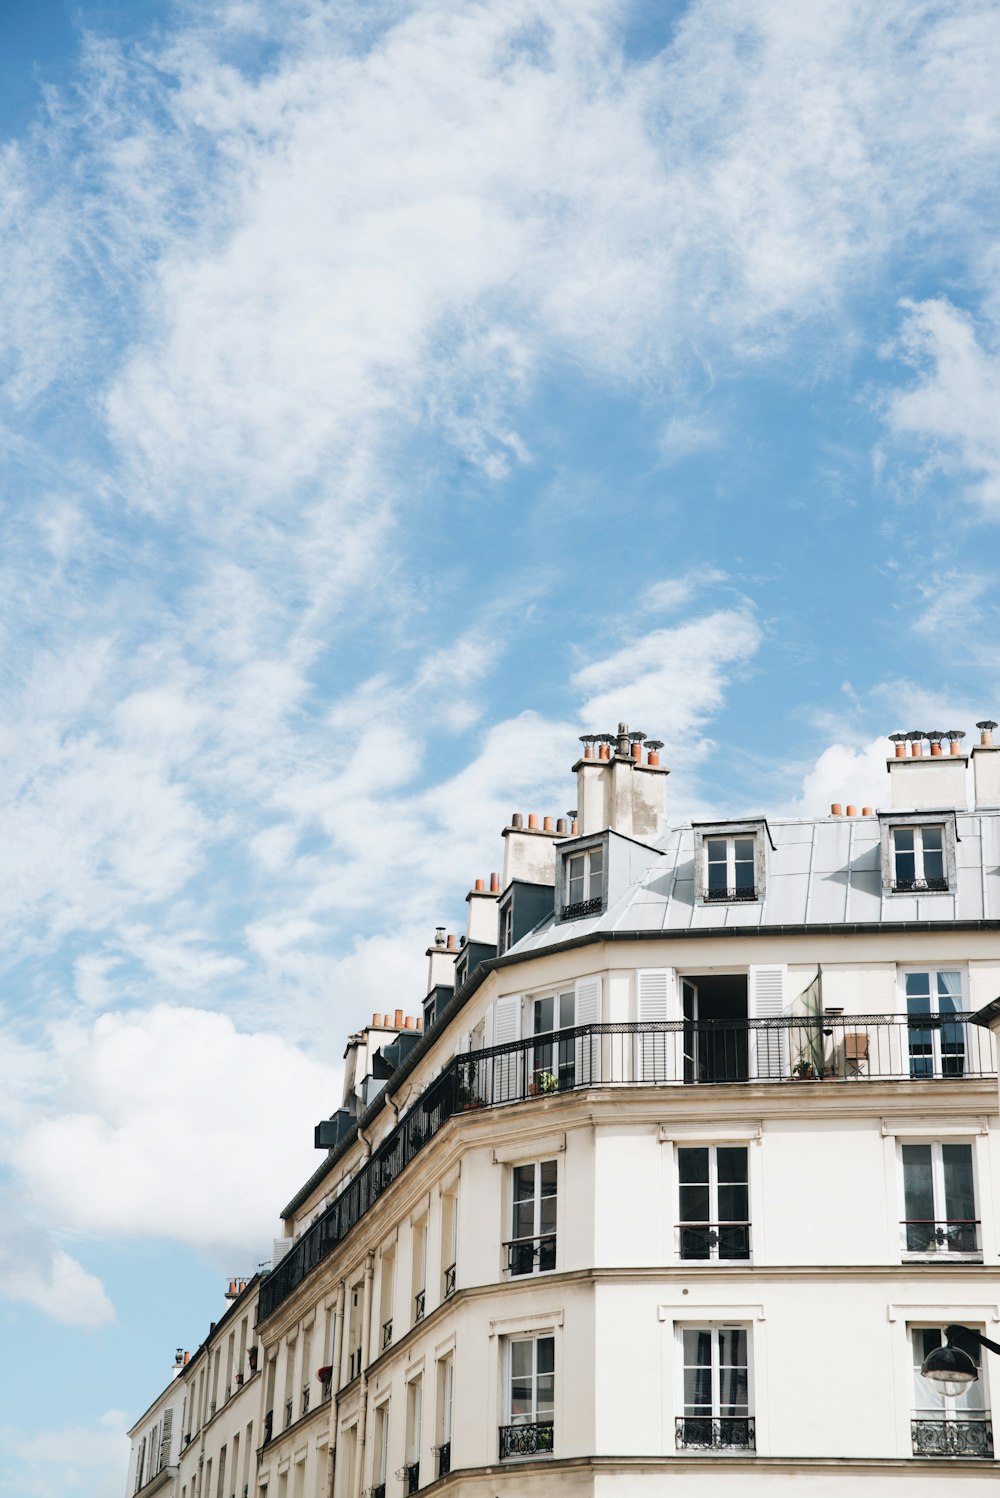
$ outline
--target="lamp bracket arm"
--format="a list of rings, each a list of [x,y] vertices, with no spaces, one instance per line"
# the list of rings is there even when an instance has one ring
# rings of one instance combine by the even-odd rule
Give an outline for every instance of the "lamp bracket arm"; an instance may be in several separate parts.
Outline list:
[[[972,1339],[979,1345],[995,1353],[1000,1354],[1000,1345],[992,1341],[974,1329],[956,1325],[945,1328],[945,1335],[949,1342],[959,1335],[963,1335]]]

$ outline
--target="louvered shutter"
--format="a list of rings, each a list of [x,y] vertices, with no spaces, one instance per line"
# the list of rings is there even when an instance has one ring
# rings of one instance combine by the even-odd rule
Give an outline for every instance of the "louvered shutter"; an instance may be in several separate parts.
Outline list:
[[[601,1078],[601,1037],[596,1035],[577,1037],[575,1045],[575,1086],[599,1084]],[[601,1024],[601,979],[595,975],[577,980],[575,987],[575,1024],[579,1026]]]
[[[659,1024],[674,1018],[676,985],[674,969],[640,970],[637,974],[637,1017],[641,1025]],[[637,1037],[636,1071],[638,1080],[648,1082],[664,1082],[677,1080],[676,1054],[678,1037],[674,1032],[641,1030]]]
[[[486,1101],[495,1103],[509,1101],[526,1095],[526,1089],[520,1083],[525,1064],[523,1052],[517,1051],[495,1057],[490,1066],[492,1086],[492,1096],[487,1096]],[[492,1045],[497,1046],[519,1041],[521,1037],[521,1022],[522,1002],[521,995],[499,998],[492,1007]]]
[[[173,1408],[168,1408],[164,1413],[160,1442],[158,1470],[162,1469],[170,1464],[173,1412]]]
[[[785,965],[750,966],[748,976],[748,995],[749,1017],[754,1020],[783,1020],[785,1016],[785,982],[787,969]],[[772,1028],[750,1027],[750,1065],[751,1079],[778,1080],[788,1076],[788,1041],[787,1028],[783,1025]]]

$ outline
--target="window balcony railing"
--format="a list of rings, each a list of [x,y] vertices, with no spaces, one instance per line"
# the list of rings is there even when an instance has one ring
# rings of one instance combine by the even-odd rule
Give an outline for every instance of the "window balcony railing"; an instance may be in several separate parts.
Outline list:
[[[904,1220],[901,1224],[904,1253],[931,1254],[935,1256],[981,1256],[980,1220]]]
[[[891,885],[892,891],[896,893],[947,892],[949,888],[948,878],[917,879],[894,879]]]
[[[456,1285],[456,1264],[452,1263],[443,1270],[443,1298],[446,1299],[455,1293]]]
[[[286,1430],[292,1424],[293,1418],[293,1402],[292,1398],[288,1398],[285,1403],[285,1420],[284,1422]]]
[[[449,1474],[451,1470],[451,1443],[450,1440],[435,1448],[435,1452],[438,1462],[438,1479],[443,1478]]]
[[[502,1245],[507,1252],[507,1271],[513,1276],[522,1276],[555,1269],[556,1249],[556,1233],[552,1233],[531,1237],[525,1237],[507,1241]]]
[[[675,1433],[675,1443],[678,1450],[755,1450],[755,1422],[753,1417],[742,1416],[734,1417],[695,1416],[685,1415],[676,1418]]]
[[[539,1106],[552,1104],[535,1082],[540,1048],[571,1047],[573,1067],[560,1068],[558,1096],[583,1089],[720,1084],[814,1085],[855,1086],[864,1081],[955,1081],[996,1075],[991,1033],[971,1023],[971,1013],[946,1015],[803,1015],[766,1019],[644,1021],[577,1026],[456,1056],[433,1081],[326,1211],[307,1229],[260,1286],[258,1322],[264,1321],[347,1236],[426,1144],[455,1115],[538,1099]]]
[[[383,1352],[390,1347],[393,1337],[393,1320],[390,1318],[382,1324],[381,1349]]]
[[[374,1484],[369,1491],[370,1493],[370,1498],[386,1498],[386,1484],[384,1481],[379,1483]]]
[[[273,1409],[267,1411],[264,1418],[262,1446],[266,1446],[271,1442],[273,1435]]]
[[[711,888],[705,890],[704,899],[706,903],[729,903],[752,902],[756,901],[758,897],[755,885],[746,886]]]
[[[731,1222],[718,1224],[700,1223],[686,1223],[676,1224],[678,1254],[681,1260],[750,1260],[750,1222]]]
[[[425,1290],[421,1289],[415,1296],[414,1311],[414,1322],[415,1324],[424,1318],[426,1305],[426,1295]]]
[[[419,1491],[419,1462],[415,1461],[404,1465],[401,1474],[404,1494],[411,1495]]]
[[[565,921],[578,919],[593,915],[601,914],[604,909],[604,902],[602,896],[575,902],[563,906],[560,913],[561,920]]]
[[[993,1458],[994,1452],[991,1419],[986,1416],[966,1419],[913,1419],[911,1423],[912,1448],[914,1456],[937,1457]]]
[[[499,1455],[501,1460],[522,1457],[550,1454],[554,1451],[554,1422],[543,1422],[506,1425],[499,1427]]]

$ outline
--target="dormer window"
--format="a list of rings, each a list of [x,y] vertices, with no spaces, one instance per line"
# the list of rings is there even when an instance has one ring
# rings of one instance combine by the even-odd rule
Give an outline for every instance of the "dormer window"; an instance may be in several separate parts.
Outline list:
[[[705,839],[707,874],[705,892],[706,902],[756,900],[755,853],[755,839],[751,836],[729,836]]]
[[[605,854],[603,841],[591,847],[567,852],[563,858],[563,884],[560,916],[563,920],[579,918],[600,913],[604,907],[605,883]]]
[[[892,833],[893,853],[893,890],[901,892],[924,892],[947,891],[948,887],[945,858],[944,826],[908,826],[895,828]]]
[[[694,837],[696,892],[699,903],[712,904],[757,902],[763,898],[766,872],[766,846],[774,847],[766,820],[762,818],[725,822],[693,824]]]
[[[955,814],[949,811],[880,813],[881,835],[881,856],[883,888],[889,895],[921,895],[945,893],[957,887],[957,828]]]

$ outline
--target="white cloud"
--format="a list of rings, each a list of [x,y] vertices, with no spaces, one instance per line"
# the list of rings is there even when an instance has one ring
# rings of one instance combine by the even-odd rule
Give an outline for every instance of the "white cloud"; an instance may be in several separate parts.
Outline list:
[[[29,1435],[9,1427],[0,1427],[0,1447],[5,1455],[0,1473],[0,1493],[13,1498],[114,1498],[120,1498],[127,1477],[128,1451],[127,1431],[130,1420],[125,1412],[114,1410],[105,1413],[91,1425],[79,1424],[40,1430]]]
[[[680,577],[663,579],[647,587],[640,601],[641,608],[665,614],[675,612],[690,602],[701,590],[727,581],[727,574],[718,568],[706,566],[691,571]]]
[[[9,1299],[30,1304],[64,1325],[93,1330],[116,1321],[115,1311],[100,1279],[87,1271],[66,1251],[52,1243],[43,1232],[27,1228],[13,1229],[6,1227],[0,1234],[0,1294]]]
[[[9,1145],[8,1158],[16,1179],[37,1210],[65,1229],[124,1237],[162,1237],[209,1248],[247,1253],[267,1246],[278,1209],[292,1183],[312,1169],[311,1125],[340,1104],[337,1066],[311,1059],[276,1035],[239,1033],[228,1018],[197,1010],[158,1005],[145,1012],[129,1015],[104,1014],[89,1026],[67,1026],[54,1036],[52,1086],[41,1116],[28,1120]],[[184,1179],[183,1202],[169,1183]]]
[[[791,810],[793,815],[819,817],[828,815],[832,804],[855,804],[859,812],[866,805],[885,810],[889,795],[889,782],[886,770],[886,760],[890,745],[884,736],[858,747],[837,743],[826,748],[803,778],[801,793]]]
[[[897,434],[917,438],[927,455],[927,464],[948,473],[967,473],[972,479],[971,492],[989,512],[1000,513],[1000,353],[983,345],[989,330],[942,298],[909,304],[897,352],[918,373],[914,383],[890,397],[887,410],[889,424]]]

